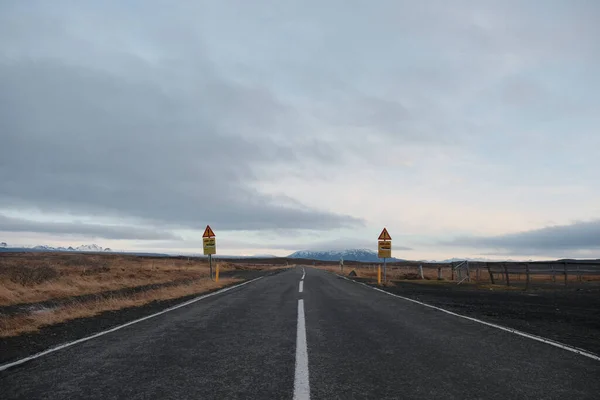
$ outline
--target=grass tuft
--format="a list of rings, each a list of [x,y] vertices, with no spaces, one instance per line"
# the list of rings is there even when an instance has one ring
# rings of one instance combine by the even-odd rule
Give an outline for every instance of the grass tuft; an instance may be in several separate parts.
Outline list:
[[[8,337],[26,333],[36,332],[43,327],[79,318],[94,316],[106,311],[118,310],[124,308],[140,306],[154,301],[167,300],[200,293],[218,288],[241,281],[240,279],[221,279],[217,283],[206,278],[189,284],[185,284],[164,288],[155,289],[129,295],[117,296],[102,299],[76,303],[52,309],[40,310],[28,314],[0,318],[0,337]]]

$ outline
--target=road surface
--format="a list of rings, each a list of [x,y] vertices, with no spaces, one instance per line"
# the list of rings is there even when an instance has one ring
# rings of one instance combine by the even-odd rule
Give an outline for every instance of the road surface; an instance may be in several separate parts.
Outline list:
[[[564,399],[598,399],[600,391],[600,361],[388,295],[320,270],[298,267],[262,279],[58,351],[0,372],[0,398],[5,399],[291,399]]]

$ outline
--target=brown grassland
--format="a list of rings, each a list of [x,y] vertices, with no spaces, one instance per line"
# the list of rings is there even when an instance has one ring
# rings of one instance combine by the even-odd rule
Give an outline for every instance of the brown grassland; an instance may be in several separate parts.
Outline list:
[[[403,266],[393,265],[387,267],[387,275],[388,283],[393,284],[393,281],[403,281],[407,280],[415,283],[430,284],[447,283],[452,282],[452,274],[451,267],[448,265],[441,267],[442,280],[438,280],[438,267],[423,266],[423,278],[422,280],[417,266]],[[339,266],[317,266],[317,268],[342,275],[348,275],[353,269],[359,278],[363,278],[372,281],[376,281],[377,277],[377,265],[356,266],[344,266],[343,274]],[[489,273],[487,269],[483,267],[475,267],[471,269],[470,282],[477,285],[487,288],[491,286],[501,288],[505,287],[504,275],[495,273],[495,284],[492,285]],[[532,283],[561,285],[564,281],[564,276],[558,271],[554,277],[550,274],[532,274],[530,278]],[[600,275],[578,275],[571,271],[566,278],[569,284],[600,282]],[[512,285],[509,289],[517,289],[524,284],[526,277],[525,270],[521,273],[510,273],[510,281]],[[459,280],[457,275],[455,275],[454,284]],[[383,266],[381,271],[383,279]],[[465,277],[463,270],[463,277]]]
[[[47,310],[36,311],[22,315],[6,316],[0,317],[0,337],[14,336],[19,334],[36,331],[42,327],[82,317],[90,317],[105,311],[111,311],[131,307],[140,306],[153,301],[167,300],[204,292],[208,290],[215,289],[241,281],[240,279],[234,279],[230,278],[220,279],[218,283],[207,278],[194,282],[168,287],[153,289],[129,295],[115,296],[88,301],[75,303]]]
[[[12,336],[27,332],[33,332],[42,327],[82,317],[94,316],[102,312],[143,305],[153,301],[167,300],[204,292],[241,281],[241,279],[229,276],[222,276],[218,283],[210,279],[208,263],[203,259],[138,257],[130,255],[53,253],[0,253],[0,337]],[[57,300],[57,305],[46,307],[34,307],[28,312],[2,312],[15,305],[44,302]],[[236,270],[278,268],[273,266],[238,266],[223,262],[218,262],[221,274]],[[87,299],[66,301],[81,295],[97,295]],[[106,294],[119,289],[117,294]]]
[[[125,255],[112,255],[45,253],[2,253],[0,257],[0,306],[22,303],[38,302],[53,299],[95,293],[132,287],[170,282],[177,280],[205,278],[209,276],[208,263],[196,259],[150,258]],[[221,263],[221,270],[232,269],[229,264]]]

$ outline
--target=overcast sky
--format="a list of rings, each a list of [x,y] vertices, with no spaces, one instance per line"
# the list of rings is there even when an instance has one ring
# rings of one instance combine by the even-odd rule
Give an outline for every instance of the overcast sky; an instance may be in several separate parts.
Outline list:
[[[5,1],[0,2],[0,240],[13,245],[77,245],[91,242],[112,249],[179,252],[201,252],[201,233],[208,223],[216,233],[219,254],[286,254],[303,249],[376,248],[376,238],[385,225],[392,234],[396,258],[422,259],[483,256],[493,258],[600,257],[600,3],[594,0],[486,1],[282,1]]]

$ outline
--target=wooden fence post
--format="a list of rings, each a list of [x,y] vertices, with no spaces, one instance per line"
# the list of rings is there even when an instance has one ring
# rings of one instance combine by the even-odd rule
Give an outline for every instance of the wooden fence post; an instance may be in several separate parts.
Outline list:
[[[479,282],[480,280],[480,270],[479,266],[476,270],[476,281]]]
[[[491,271],[490,267],[488,262],[485,262],[485,264],[487,268],[490,278],[491,284],[495,284],[495,282],[493,274]]]
[[[455,279],[455,273],[454,269],[453,262],[450,263],[451,271],[451,280],[454,281]]]
[[[444,279],[442,277],[442,267],[438,267],[438,278],[436,279],[440,280]]]
[[[567,286],[568,275],[567,266],[567,262],[565,261],[563,262],[564,272],[564,284],[566,288]]]
[[[471,282],[470,271],[469,262],[467,259],[466,263],[467,279],[468,282]]]
[[[529,263],[526,263],[525,268],[526,266],[526,290],[529,290],[530,282],[530,272]]]
[[[504,268],[505,272],[506,282],[506,286],[510,286],[510,282],[508,270],[506,263],[503,263]]]

